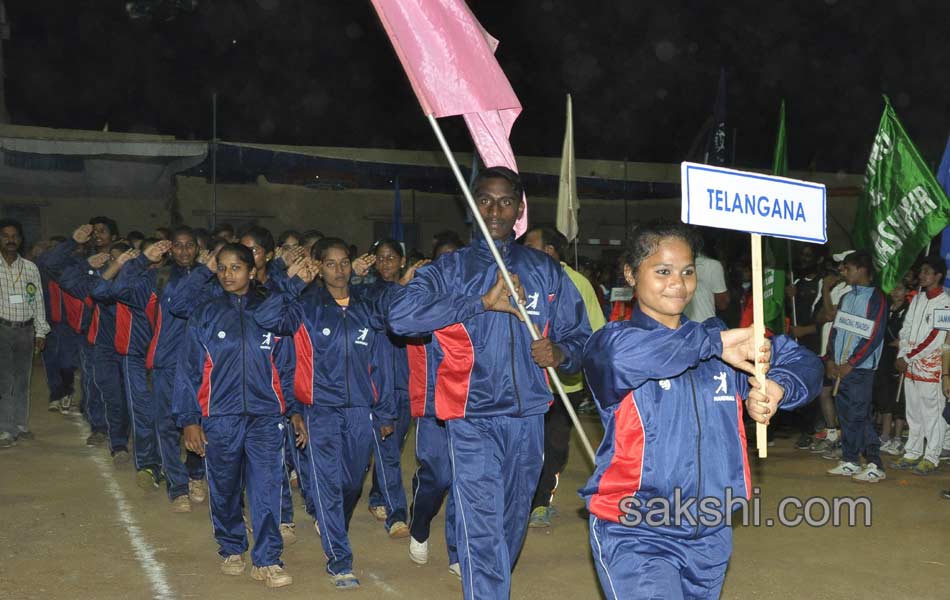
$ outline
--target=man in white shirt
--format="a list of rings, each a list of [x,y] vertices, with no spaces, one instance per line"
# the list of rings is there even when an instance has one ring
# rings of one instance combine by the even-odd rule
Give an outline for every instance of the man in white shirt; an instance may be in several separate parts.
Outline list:
[[[697,284],[693,298],[684,311],[687,318],[696,322],[701,322],[716,316],[717,311],[724,311],[729,305],[729,296],[722,263],[701,253],[696,256],[695,261]]]
[[[45,317],[42,286],[39,271],[34,263],[22,258],[19,253],[23,243],[22,225],[13,219],[1,219],[0,224],[0,283],[0,449],[12,447],[17,440],[33,438],[28,426],[30,376],[34,351],[39,352],[45,348],[45,337],[50,329]]]

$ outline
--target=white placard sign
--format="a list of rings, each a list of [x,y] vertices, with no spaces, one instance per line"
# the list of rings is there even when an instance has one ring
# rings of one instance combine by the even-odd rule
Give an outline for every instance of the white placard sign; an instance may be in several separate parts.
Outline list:
[[[629,287],[612,287],[610,293],[610,302],[630,302],[633,298],[633,288]]]
[[[933,316],[933,328],[939,330],[950,331],[950,309],[935,309]]]
[[[834,321],[834,327],[842,331],[844,331],[865,339],[869,339],[873,333],[875,321],[847,313],[839,310]]]
[[[826,221],[826,187],[822,184],[693,163],[683,162],[681,166],[681,183],[682,195],[681,218],[684,223],[727,229],[823,244],[827,242]]]

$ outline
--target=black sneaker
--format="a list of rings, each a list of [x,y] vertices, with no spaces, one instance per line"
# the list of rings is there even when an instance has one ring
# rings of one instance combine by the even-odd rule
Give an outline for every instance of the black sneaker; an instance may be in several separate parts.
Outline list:
[[[942,497],[945,499],[946,499],[950,500],[950,490],[943,490],[941,493]]]
[[[795,445],[796,448],[802,450],[809,450],[812,443],[812,439],[810,435],[802,433],[799,438]]]
[[[152,467],[146,467],[136,472],[136,483],[139,488],[149,492],[157,490],[159,488],[161,475],[159,469]]]

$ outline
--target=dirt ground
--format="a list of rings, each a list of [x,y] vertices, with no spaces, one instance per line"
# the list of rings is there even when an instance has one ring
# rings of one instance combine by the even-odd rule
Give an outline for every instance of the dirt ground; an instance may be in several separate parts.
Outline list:
[[[295,580],[291,587],[271,591],[249,578],[220,575],[207,507],[182,515],[172,514],[163,491],[147,495],[135,486],[132,467],[114,468],[105,449],[84,447],[87,430],[80,420],[47,412],[41,363],[36,363],[31,424],[37,438],[0,452],[0,599],[223,598],[258,598],[263,592],[296,599],[336,593],[324,573],[321,547],[299,499],[295,499],[298,542],[284,550],[284,562]],[[735,527],[735,546],[722,598],[950,599],[950,502],[939,497],[938,490],[950,487],[948,467],[927,478],[889,471],[887,481],[872,485],[824,475],[831,464],[815,455],[794,449],[790,437],[779,438],[768,459],[753,462],[753,483],[761,488],[762,518],[774,517],[781,497],[869,497],[873,506],[871,527]],[[560,512],[550,529],[531,530],[513,577],[512,599],[595,599],[601,597],[589,550],[587,524],[576,492],[590,472],[579,445],[575,445],[555,503]],[[406,540],[391,540],[365,509],[365,498],[354,516],[350,532],[355,554],[355,570],[363,585],[346,596],[424,600],[460,597],[460,583],[447,569],[441,515],[433,525],[429,564],[421,567],[408,561]],[[407,488],[414,463],[410,438],[404,459]],[[600,423],[586,416],[584,427],[597,442]]]

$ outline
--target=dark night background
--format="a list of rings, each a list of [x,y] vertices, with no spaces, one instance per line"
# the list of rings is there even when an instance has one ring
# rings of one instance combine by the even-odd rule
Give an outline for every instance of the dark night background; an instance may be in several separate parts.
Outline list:
[[[787,99],[790,168],[862,172],[883,107],[881,94],[887,92],[908,131],[929,163],[938,163],[950,127],[947,35],[950,9],[944,1],[801,0],[796,2],[665,0],[661,2],[536,0],[468,1],[485,28],[502,42],[497,55],[525,109],[511,135],[516,154],[559,156],[563,130],[564,93],[574,94],[576,156],[580,158],[675,162],[684,158],[712,111],[720,66],[728,76],[728,128],[737,128],[736,165],[748,167],[770,167],[779,101]],[[5,44],[8,107],[15,124],[87,129],[173,134],[184,139],[211,137],[211,92],[219,92],[219,137],[232,141],[431,150],[436,143],[368,0],[199,0],[197,10],[168,20],[131,21],[121,0],[6,0],[12,36]],[[471,150],[459,121],[448,129],[455,150]]]

